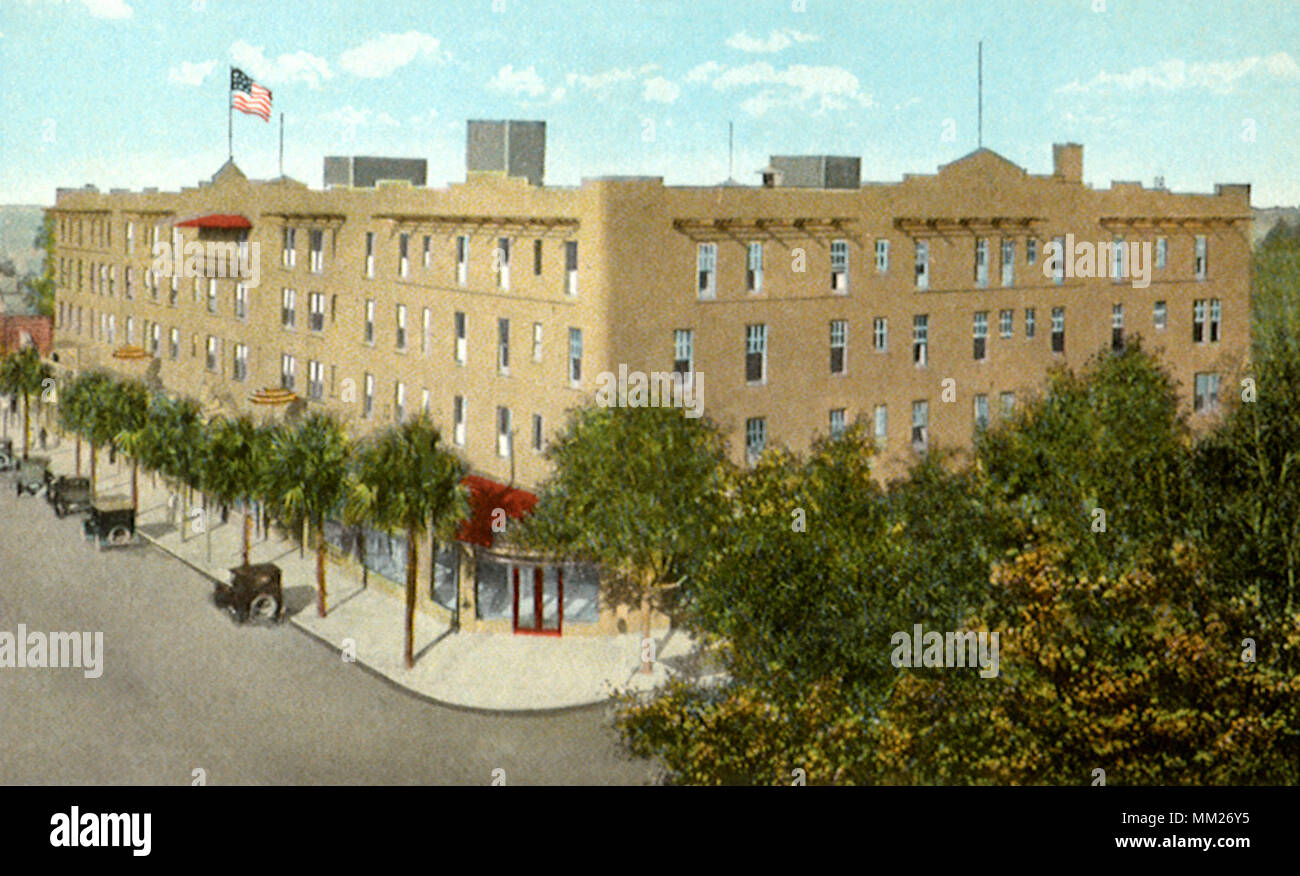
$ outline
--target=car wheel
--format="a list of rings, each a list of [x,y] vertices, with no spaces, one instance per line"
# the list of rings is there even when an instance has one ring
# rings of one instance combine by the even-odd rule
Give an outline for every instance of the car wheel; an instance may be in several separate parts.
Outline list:
[[[118,546],[122,546],[128,544],[131,539],[131,534],[128,528],[123,526],[117,526],[112,529],[108,536],[108,540],[111,545]]]
[[[57,518],[62,518],[66,513],[65,507],[61,504],[56,503],[55,508],[55,513]]]
[[[279,602],[272,594],[260,594],[250,603],[249,612],[252,617],[263,620],[274,620],[279,610]]]

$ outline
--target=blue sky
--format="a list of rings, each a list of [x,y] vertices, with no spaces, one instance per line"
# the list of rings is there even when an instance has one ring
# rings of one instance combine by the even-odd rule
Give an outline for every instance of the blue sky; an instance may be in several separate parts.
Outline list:
[[[1300,4],[1295,1],[1103,0],[836,2],[832,0],[456,0],[392,3],[205,0],[0,0],[0,70],[4,70],[6,105],[0,120],[0,203],[50,203],[58,186],[177,188],[211,175],[226,158],[228,67],[237,66],[274,91],[273,123],[235,113],[235,160],[253,178],[277,175],[278,112],[286,112],[286,173],[319,187],[324,154],[386,154],[429,158],[431,185],[463,179],[466,118],[541,118],[548,122],[547,182],[566,185],[604,173],[661,175],[670,184],[716,184],[727,176],[727,122],[735,122],[735,178],[752,184],[771,153],[860,154],[864,180],[897,180],[906,172],[927,173],[976,147],[976,43],[984,39],[984,144],[1034,172],[1050,172],[1051,143],[1072,140],[1085,144],[1085,180],[1102,188],[1113,179],[1164,180],[1175,191],[1209,191],[1215,182],[1251,182],[1256,206],[1300,205]]]

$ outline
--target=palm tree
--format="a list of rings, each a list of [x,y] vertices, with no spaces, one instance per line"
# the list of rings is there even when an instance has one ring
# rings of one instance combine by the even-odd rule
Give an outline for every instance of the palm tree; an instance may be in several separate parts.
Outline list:
[[[23,445],[23,459],[27,459],[30,446],[30,398],[32,394],[41,392],[47,387],[46,380],[53,381],[53,370],[49,364],[41,360],[39,352],[32,346],[28,346],[6,356],[0,364],[0,387],[7,391],[22,395],[24,424]]]
[[[432,531],[442,540],[449,538],[458,524],[468,516],[469,508],[466,490],[461,483],[467,468],[461,459],[442,444],[440,433],[422,414],[373,436],[361,449],[357,463],[357,483],[350,496],[351,513],[387,530],[404,532],[407,542],[406,563],[405,660],[408,669],[413,667],[414,617],[417,589],[418,547],[427,532]]]
[[[174,495],[183,496],[186,487],[199,482],[199,462],[202,458],[204,447],[203,423],[198,403],[190,399],[174,399],[160,392],[154,396],[148,410],[143,431],[136,449],[141,463],[151,470],[159,472],[171,486]],[[182,532],[189,515],[183,513]]]
[[[321,618],[326,615],[326,589],[325,570],[326,544],[323,533],[324,517],[342,507],[352,488],[349,466],[351,445],[342,425],[336,418],[326,413],[312,413],[294,425],[275,432],[263,489],[285,515],[300,515],[310,523],[316,542],[316,572],[318,591],[318,611]]]
[[[85,401],[87,385],[79,376],[64,381],[59,391],[58,408],[58,420],[63,429],[72,433],[75,438],[75,476],[81,476],[81,453],[82,435],[86,428]]]
[[[109,393],[109,417],[111,428],[114,433],[112,440],[115,445],[130,456],[132,468],[131,479],[131,496],[133,508],[138,509],[138,475],[139,453],[150,403],[150,392],[143,382],[133,379],[126,379],[114,382]]]
[[[272,434],[270,430],[257,427],[249,416],[244,415],[236,418],[217,417],[207,424],[206,453],[202,462],[204,489],[224,506],[240,501],[243,505],[242,561],[247,566],[249,559],[251,518],[249,510],[253,500],[261,497],[266,478],[265,469],[268,464]]]
[[[82,425],[90,444],[90,462],[89,475],[91,494],[96,493],[97,457],[98,448],[111,442],[117,434],[114,424],[113,402],[115,391],[115,379],[105,371],[91,371],[79,376],[82,396],[80,404]]]

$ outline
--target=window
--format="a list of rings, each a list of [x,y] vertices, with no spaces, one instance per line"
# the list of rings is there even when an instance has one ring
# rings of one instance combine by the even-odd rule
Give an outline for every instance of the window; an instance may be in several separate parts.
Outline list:
[[[877,404],[874,409],[873,429],[874,433],[874,438],[877,448],[882,449],[886,446],[888,423],[887,406],[883,404]]]
[[[876,352],[882,353],[887,352],[887,318],[883,317],[876,317],[873,321],[873,347]]]
[[[534,414],[532,418],[532,451],[540,453],[543,449],[543,417],[539,414]]]
[[[683,380],[688,379],[693,371],[693,329],[678,329],[674,331],[673,342],[674,349],[673,358],[673,373],[680,376]]]
[[[1026,308],[1025,313],[1025,337],[1032,340],[1035,336],[1036,326],[1036,316],[1034,308]]]
[[[833,320],[830,324],[830,373],[835,374],[843,374],[846,370],[847,320]]]
[[[458,364],[465,365],[467,356],[467,320],[464,312],[454,312],[454,359]]]
[[[746,422],[745,436],[747,461],[751,463],[757,460],[764,450],[766,443],[766,422],[764,418],[748,418]]]
[[[292,391],[295,387],[295,367],[296,363],[295,359],[292,355],[282,354],[281,361],[281,388]]]
[[[846,428],[846,411],[842,408],[837,409],[831,409],[829,412],[829,433],[831,438],[838,438],[843,434]]]
[[[233,380],[242,381],[247,378],[247,369],[248,349],[246,344],[236,344],[234,349],[233,366]]]
[[[1054,255],[1052,260],[1053,282],[1056,285],[1063,285],[1065,276],[1065,238],[1061,237],[1057,237],[1054,241]]]
[[[324,328],[325,320],[326,299],[324,293],[311,293],[309,296],[309,330],[316,332],[322,332]]]
[[[509,320],[506,318],[498,318],[498,373],[504,375],[509,375]]]
[[[234,295],[234,314],[236,318],[243,320],[248,319],[249,295],[249,291],[246,283],[241,282],[236,285]]]
[[[217,301],[217,282],[215,278],[209,278],[207,292],[207,312],[215,314],[218,308]]]
[[[363,383],[364,387],[363,392],[363,407],[362,416],[366,418],[372,418],[374,411],[375,385],[376,384],[374,375],[369,373],[365,373]]]
[[[1006,287],[1014,286],[1015,245],[1013,239],[1002,239],[1001,246],[1000,260],[1001,264],[1001,286]]]
[[[128,221],[125,228],[125,253],[128,255],[134,255],[134,222]]]
[[[374,266],[375,262],[374,251],[374,245],[375,237],[374,232],[365,232],[365,260],[364,273],[365,277],[370,278],[374,277]]]
[[[883,274],[888,272],[889,262],[889,241],[886,239],[878,239],[875,243],[875,268],[877,272]]]
[[[396,348],[404,351],[407,347],[407,306],[399,303],[396,307],[395,344]]]
[[[399,273],[400,277],[405,278],[409,276],[409,239],[410,235],[406,233],[399,234]]]
[[[179,356],[180,333],[178,328],[172,328],[169,333],[169,359],[176,360]]]
[[[763,286],[763,244],[759,242],[748,243],[747,250],[746,275],[746,291],[750,293],[761,293]]]
[[[282,266],[286,269],[292,270],[295,266],[296,258],[296,228],[287,227],[282,230]]]
[[[569,328],[569,377],[570,385],[575,388],[580,385],[582,369],[582,334],[580,328]]]
[[[1038,239],[1030,237],[1026,241],[1026,263],[1032,265],[1037,261],[1038,247]]]
[[[1218,373],[1196,373],[1195,380],[1194,412],[1211,413],[1218,408],[1219,378]]]
[[[134,343],[134,317],[127,315],[125,327],[126,329],[125,342],[129,345]]]
[[[1051,328],[1052,332],[1051,339],[1052,352],[1057,353],[1064,353],[1065,331],[1065,311],[1064,307],[1056,307],[1052,309],[1051,320]]]
[[[134,278],[133,269],[130,265],[124,268],[124,297],[128,300],[133,299],[133,284]]]
[[[748,384],[756,384],[765,382],[766,375],[767,327],[763,324],[746,326],[746,345],[745,378]]]
[[[432,323],[432,316],[431,309],[427,307],[422,310],[421,354],[428,355],[431,345]]]
[[[316,229],[309,232],[309,239],[310,261],[309,268],[312,273],[323,273],[323,230]]]
[[[368,344],[373,344],[375,336],[375,301],[372,299],[367,299],[365,303],[364,318],[364,341]]]
[[[431,394],[429,389],[426,388],[422,390],[420,411],[423,416],[429,416],[431,409]]]
[[[510,409],[506,407],[497,407],[497,456],[504,458],[510,457],[512,440],[511,415]]]
[[[458,446],[464,447],[466,438],[466,413],[465,398],[459,394],[453,397],[453,442]]]
[[[1194,269],[1195,279],[1200,280],[1206,280],[1208,271],[1208,242],[1206,236],[1198,234],[1195,238],[1195,250]]]
[[[399,381],[395,383],[393,416],[396,422],[400,423],[405,419],[406,411],[406,397],[405,384]]]
[[[217,338],[213,336],[207,336],[206,341],[206,367],[209,372],[217,372],[219,368],[219,342]]]
[[[1111,271],[1113,282],[1120,282],[1125,275],[1126,271],[1125,259],[1126,247],[1123,239],[1119,237],[1115,237],[1112,242],[1111,251]]]
[[[431,235],[424,235],[422,241],[422,266],[427,270],[431,265]]]
[[[913,364],[921,368],[927,364],[928,354],[928,315],[914,315],[913,324]]]
[[[849,253],[847,240],[836,240],[831,243],[830,253],[831,257],[831,290],[838,294],[847,294],[849,290]]]
[[[983,288],[988,286],[988,278],[989,242],[987,238],[976,238],[975,243],[975,263],[974,280],[977,287]]]
[[[495,263],[497,287],[507,291],[510,287],[510,238],[499,238],[495,256]]]
[[[150,351],[154,356],[158,356],[161,344],[161,326],[157,323],[153,323],[150,328],[149,333]],[[176,358],[174,354],[172,358]]]
[[[1154,302],[1153,311],[1153,325],[1156,330],[1165,330],[1167,326],[1167,306],[1164,300]]]
[[[988,396],[985,394],[976,394],[974,397],[974,421],[976,430],[982,431],[987,428],[989,420]]]
[[[1221,304],[1219,299],[1210,299],[1209,306],[1209,342],[1218,342],[1220,338]]]
[[[295,324],[295,303],[296,295],[295,290],[288,288],[282,288],[281,322],[284,328],[293,328]]]
[[[543,268],[543,242],[540,238],[533,241],[533,268],[534,276],[541,276]]]
[[[566,241],[565,246],[565,291],[567,295],[574,296],[578,294],[578,241]]]
[[[541,363],[543,356],[543,326],[541,322],[534,322],[532,328],[532,361],[536,363]]]
[[[1006,339],[1013,337],[1014,310],[1010,309],[1004,309],[999,311],[999,333],[1001,338]]]
[[[912,410],[912,419],[911,442],[914,449],[918,452],[924,452],[928,444],[928,401],[913,401]]]
[[[713,243],[701,243],[698,248],[697,267],[697,289],[699,298],[714,298],[716,294],[716,265],[717,245]]]
[[[1162,269],[1166,267],[1168,258],[1168,240],[1164,237],[1158,237],[1156,241],[1155,252],[1155,269]]]
[[[456,239],[455,253],[456,279],[458,285],[463,286],[467,285],[468,273],[468,252],[469,238],[465,235],[459,235]]]
[[[928,241],[918,240],[915,244],[915,272],[917,289],[927,289],[929,285],[929,260]]]
[[[978,361],[984,361],[987,357],[988,312],[984,311],[974,313],[973,324],[973,358]]]
[[[1002,413],[1003,416],[1008,416],[1012,414],[1014,410],[1015,400],[1015,396],[1013,392],[1001,392],[999,399]]]
[[[1122,303],[1115,303],[1112,308],[1112,332],[1111,345],[1112,351],[1119,351],[1123,349],[1124,345],[1124,308]]]

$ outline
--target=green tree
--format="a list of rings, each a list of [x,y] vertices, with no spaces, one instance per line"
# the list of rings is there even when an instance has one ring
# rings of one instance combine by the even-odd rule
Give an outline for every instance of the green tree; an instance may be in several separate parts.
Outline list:
[[[113,432],[112,442],[131,458],[131,499],[133,508],[138,508],[138,484],[139,452],[145,429],[151,394],[143,382],[133,379],[122,379],[114,381],[109,392],[110,427]]]
[[[242,548],[241,555],[243,564],[248,565],[251,534],[251,503],[262,498],[273,439],[269,430],[257,427],[249,416],[241,416],[233,418],[217,417],[207,423],[206,455],[202,461],[204,489],[222,505],[230,505],[238,501],[243,504]]]
[[[456,528],[470,513],[467,492],[461,482],[467,472],[464,462],[443,443],[440,433],[426,417],[418,416],[380,432],[358,447],[356,462],[357,483],[350,499],[352,513],[386,530],[401,532],[406,536],[406,589],[404,658],[408,669],[414,666],[414,618],[417,590],[418,546],[430,531],[441,541],[452,539]]]
[[[645,638],[649,640],[652,599],[656,590],[679,581],[687,560],[725,521],[722,503],[728,466],[721,434],[708,418],[687,418],[680,409],[664,407],[608,407],[592,406],[576,409],[546,454],[554,469],[542,485],[534,516],[526,519],[520,537],[523,544],[552,554],[590,560],[636,585],[640,595]],[[642,671],[652,671],[648,660]]]
[[[55,305],[55,265],[57,261],[55,241],[55,220],[53,215],[47,212],[33,243],[33,247],[45,251],[40,275],[24,281],[26,302],[42,315],[53,318]]]
[[[27,459],[30,446],[31,429],[30,418],[30,401],[33,394],[40,395],[46,388],[54,385],[53,371],[50,365],[42,360],[38,351],[32,346],[28,346],[4,356],[0,363],[0,388],[8,392],[17,394],[22,397],[24,426],[23,439],[23,459]]]
[[[205,451],[204,423],[198,402],[187,398],[173,398],[159,392],[153,396],[146,416],[144,428],[136,446],[139,460],[146,468],[159,473],[170,483],[175,497],[185,505],[182,509],[182,534],[190,518],[188,507],[190,500],[189,490],[201,481],[201,464]]]

